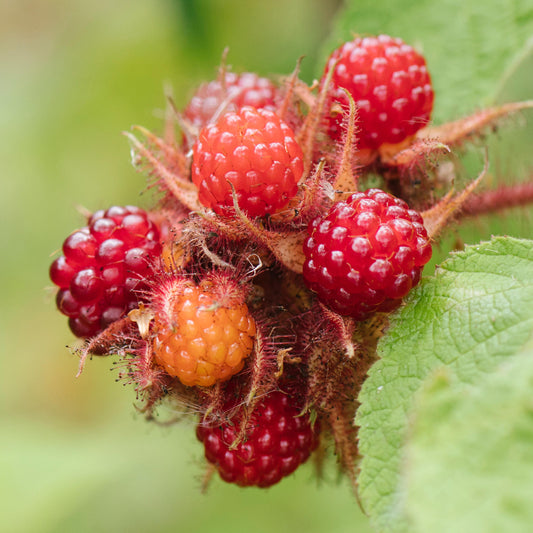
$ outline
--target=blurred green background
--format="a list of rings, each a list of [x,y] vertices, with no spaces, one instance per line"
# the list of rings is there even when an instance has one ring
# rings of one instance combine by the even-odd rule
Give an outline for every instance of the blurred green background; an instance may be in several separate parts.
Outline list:
[[[230,46],[229,62],[237,70],[254,70],[264,75],[291,72],[298,57],[304,55],[303,76],[311,81],[320,45],[327,36],[337,3],[317,0],[274,0],[263,2],[201,0],[197,2],[154,0],[150,2],[59,0],[9,0],[0,4],[0,126],[2,276],[0,385],[0,532],[201,532],[205,531],[324,532],[370,531],[345,482],[338,482],[334,467],[319,487],[308,464],[287,480],[269,490],[239,489],[215,479],[207,495],[201,495],[202,449],[195,439],[192,422],[165,429],[145,422],[134,410],[134,390],[115,383],[110,359],[91,361],[80,379],[75,379],[77,360],[66,347],[74,342],[64,318],[56,310],[47,272],[51,256],[69,232],[84,223],[75,206],[82,205],[91,210],[116,204],[148,204],[142,195],[146,179],[131,168],[128,142],[120,133],[137,123],[158,131],[164,106],[163,85],[172,84],[178,105],[183,105],[199,81],[214,78],[223,48]]]
[[[47,277],[51,257],[70,231],[84,224],[76,209],[78,205],[94,210],[116,204],[149,204],[142,194],[146,179],[131,168],[128,142],[120,133],[136,123],[158,131],[164,106],[163,85],[172,85],[178,106],[182,106],[200,81],[214,78],[223,48],[230,46],[229,62],[236,71],[251,70],[264,75],[289,73],[303,54],[302,77],[309,82],[313,79],[340,2],[319,0],[273,0],[253,3],[245,0],[149,1],[9,0],[0,4],[0,155],[2,190],[0,201],[2,260],[0,264],[3,291],[0,309],[0,531],[32,533],[102,531],[157,532],[252,531],[257,532],[370,532],[367,520],[358,508],[346,482],[336,478],[335,468],[330,468],[323,483],[317,484],[309,464],[271,490],[239,489],[216,480],[207,495],[201,495],[202,449],[195,440],[192,423],[166,428],[148,424],[135,411],[133,389],[116,384],[110,359],[93,360],[76,380],[77,360],[66,347],[74,342],[64,318],[55,311],[54,292]],[[530,145],[531,128],[503,134],[494,141],[500,147],[502,166],[520,146]],[[472,224],[463,235],[471,241],[510,229],[508,221]],[[504,100],[526,98],[533,81],[520,75],[501,89]],[[520,218],[512,233],[526,237],[531,227]],[[472,158],[472,169],[481,168],[479,152]],[[520,173],[533,166],[530,148],[528,161]]]

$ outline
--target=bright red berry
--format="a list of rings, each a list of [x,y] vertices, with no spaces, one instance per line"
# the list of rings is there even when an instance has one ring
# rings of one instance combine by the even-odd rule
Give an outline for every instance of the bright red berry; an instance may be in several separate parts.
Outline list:
[[[409,45],[405,44],[402,40],[384,35],[377,37],[357,38],[343,45],[332,53],[327,64],[323,80],[330,68],[334,67],[328,102],[330,113],[328,120],[329,135],[335,140],[340,139],[343,128],[343,119],[349,108],[348,100],[343,90],[346,89],[352,96],[357,107],[359,125],[358,140],[358,149],[375,149],[386,143],[393,144],[400,143],[426,125],[430,118],[434,97],[430,76],[427,71],[425,59]],[[333,104],[339,104],[345,113],[338,112]]]
[[[378,189],[371,189],[363,193],[359,192],[350,196],[347,201],[336,203],[323,218],[317,218],[308,227],[309,236],[304,244],[305,259],[303,274],[306,284],[317,293],[319,300],[339,314],[363,319],[373,312],[390,310],[418,283],[423,267],[431,258],[432,250],[422,218],[417,211],[409,209],[404,201]]]
[[[302,415],[289,396],[279,391],[275,391],[262,399],[255,408],[248,425],[249,429],[244,440],[232,449],[232,445],[239,431],[241,416],[239,411],[229,419],[218,425],[198,424],[197,429],[197,437],[204,445],[206,459],[216,466],[220,476],[224,481],[242,486],[256,486],[265,488],[275,484],[293,472],[298,466],[306,461],[318,443],[316,427],[312,427],[308,415]]]
[[[160,254],[159,230],[144,210],[132,206],[122,207],[114,206],[105,211],[100,209],[88,219],[88,226],[74,232],[63,242],[63,254],[53,262],[50,268],[50,279],[60,288],[56,300],[58,309],[69,318],[69,325],[75,335],[82,338],[89,338],[99,333],[111,323],[122,317],[130,310],[137,307],[140,300],[138,291],[145,287],[143,281],[150,273],[153,262]]]
[[[279,117],[271,111],[244,106],[239,112],[225,114],[214,124],[207,125],[201,132],[193,150],[192,179],[199,190],[199,198],[202,204],[213,209],[216,213],[228,216],[234,215],[234,207],[233,194],[235,194],[239,207],[251,217],[257,217],[277,212],[284,208],[297,191],[297,184],[303,173],[303,154],[290,127]]]
[[[201,85],[191,99],[184,111],[183,115],[193,125],[200,129],[209,123],[224,104],[224,112],[235,112],[245,106],[250,106],[258,109],[262,108],[274,111],[277,88],[268,78],[260,77],[254,73],[244,73],[238,74],[231,72],[226,72],[224,79],[224,85],[219,79]]]

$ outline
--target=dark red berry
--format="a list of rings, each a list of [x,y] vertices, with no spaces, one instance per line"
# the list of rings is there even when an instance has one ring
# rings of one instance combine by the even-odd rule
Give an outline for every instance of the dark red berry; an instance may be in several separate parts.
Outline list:
[[[410,209],[404,201],[378,189],[371,189],[363,193],[354,193],[347,201],[335,204],[323,218],[315,219],[308,227],[309,236],[304,244],[305,259],[303,274],[306,284],[317,293],[318,299],[337,313],[363,319],[373,312],[391,310],[419,281],[422,269],[431,257],[432,250],[421,216],[415,211]]]
[[[283,478],[294,472],[299,465],[306,461],[318,443],[316,427],[312,427],[308,415],[300,415],[300,410],[287,394],[277,391],[270,394],[260,401],[252,414],[246,438],[233,449],[232,444],[235,440],[239,431],[240,412],[218,425],[201,424],[197,426],[197,437],[204,445],[206,459],[216,466],[221,478],[227,482],[243,486],[268,487],[277,483]]]
[[[336,141],[342,136],[344,118],[348,112],[349,106],[347,97],[343,89],[347,90],[352,96],[357,107],[359,149],[375,149],[386,143],[395,144],[402,142],[428,123],[432,109],[434,97],[430,76],[427,71],[425,59],[411,47],[401,40],[384,35],[377,37],[357,38],[343,45],[331,54],[322,79],[323,83],[330,68],[334,68],[328,99],[328,107],[330,111],[328,118],[328,133]]]
[[[142,209],[132,206],[123,207],[113,206],[106,211],[102,210],[95,213],[89,218],[88,226],[74,232],[63,243],[63,255],[57,258],[50,267],[50,279],[60,288],[56,300],[58,309],[69,318],[69,325],[75,335],[82,338],[92,337],[137,306],[140,300],[139,292],[144,286],[144,280],[150,275],[155,260],[160,254],[159,230]]]

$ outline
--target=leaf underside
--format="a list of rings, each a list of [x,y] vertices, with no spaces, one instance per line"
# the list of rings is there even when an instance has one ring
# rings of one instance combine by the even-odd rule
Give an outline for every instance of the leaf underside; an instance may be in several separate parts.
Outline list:
[[[488,375],[474,387],[465,388],[442,375],[430,376],[417,400],[411,420],[405,456],[408,467],[405,477],[407,490],[407,512],[414,532],[445,533],[451,531],[466,531],[470,533],[529,532],[533,521],[531,498],[533,494],[533,411],[533,344],[529,343],[529,347],[521,354],[510,358],[495,372]]]

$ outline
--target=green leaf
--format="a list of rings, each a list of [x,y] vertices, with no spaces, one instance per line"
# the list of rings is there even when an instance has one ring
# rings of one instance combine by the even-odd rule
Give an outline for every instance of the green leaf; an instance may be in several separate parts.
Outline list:
[[[380,2],[369,0],[347,0],[344,9],[340,13],[331,36],[324,51],[324,56],[341,43],[352,38],[354,34],[378,35],[383,33],[399,37],[422,51],[426,58],[436,94],[433,118],[436,124],[451,120],[493,103],[502,82],[524,56],[533,35],[533,3],[522,0],[493,0],[489,2],[480,2],[476,0],[440,0],[437,5],[433,0],[420,0],[416,2],[408,2],[404,0],[384,0]]]
[[[432,376],[417,399],[414,415],[411,421],[406,456],[407,511],[414,532],[447,533],[451,531],[467,531],[471,533],[530,532],[533,521],[533,474],[533,348],[533,344],[528,350],[504,363],[497,372],[490,374],[476,386],[466,388],[443,376]]]
[[[394,318],[391,327],[378,346],[379,360],[371,369],[359,397],[361,404],[356,417],[359,433],[359,448],[363,457],[360,467],[359,488],[363,506],[379,531],[406,531],[404,504],[405,493],[400,482],[402,451],[410,408],[415,394],[424,379],[438,368],[444,367],[460,382],[473,384],[485,373],[493,370],[502,362],[519,351],[529,338],[533,329],[533,241],[499,237],[486,243],[469,247],[463,252],[455,254],[438,269],[434,277],[425,281],[408,296],[406,304]]]

